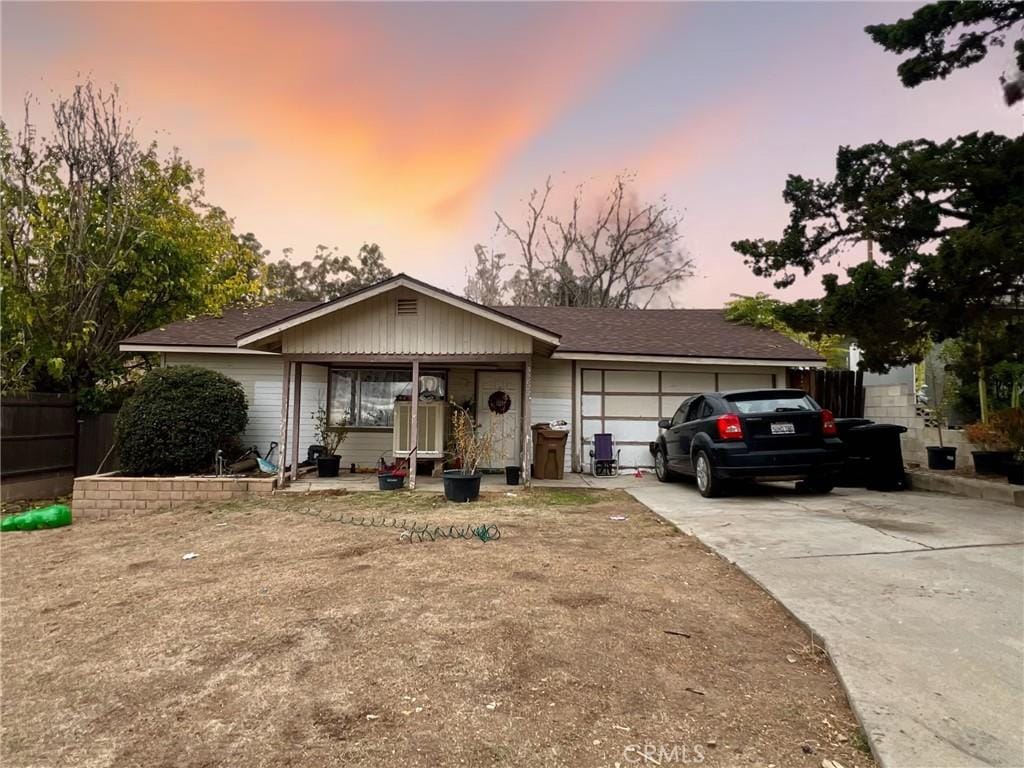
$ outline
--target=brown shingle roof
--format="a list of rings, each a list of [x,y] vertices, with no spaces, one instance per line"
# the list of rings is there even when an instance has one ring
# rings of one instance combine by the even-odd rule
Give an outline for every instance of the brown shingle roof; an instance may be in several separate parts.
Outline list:
[[[236,337],[253,329],[279,321],[294,314],[318,305],[318,301],[281,301],[253,308],[225,310],[220,317],[206,316],[171,323],[164,327],[144,332],[122,340],[121,344],[135,344],[185,346],[215,346],[236,347]]]
[[[732,323],[725,319],[724,310],[692,309],[666,310],[630,310],[603,308],[511,306],[493,308],[505,315],[561,336],[558,352],[656,356],[808,361],[818,362],[823,359],[812,351],[776,332]],[[291,302],[282,301],[254,308],[227,310],[219,317],[202,317],[178,322],[124,339],[121,343],[151,345],[236,347],[236,339],[240,336],[318,306],[319,301]]]
[[[725,319],[724,309],[627,309],[571,307],[500,307],[502,312],[548,329],[562,337],[557,352],[617,354],[676,357],[697,357],[808,361],[822,361],[823,357],[775,331],[733,323]]]

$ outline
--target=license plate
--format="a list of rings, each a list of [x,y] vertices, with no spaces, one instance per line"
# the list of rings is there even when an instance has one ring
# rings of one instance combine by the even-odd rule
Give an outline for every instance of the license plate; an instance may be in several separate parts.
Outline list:
[[[774,422],[770,424],[771,434],[775,435],[790,434],[795,434],[795,429],[793,424],[788,422]]]

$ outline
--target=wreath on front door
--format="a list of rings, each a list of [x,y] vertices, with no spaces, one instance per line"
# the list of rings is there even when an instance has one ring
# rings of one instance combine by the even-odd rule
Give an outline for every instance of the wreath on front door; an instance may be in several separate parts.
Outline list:
[[[511,397],[505,392],[501,390],[497,390],[490,395],[488,399],[488,408],[491,412],[499,415],[507,413],[510,409],[512,404]]]

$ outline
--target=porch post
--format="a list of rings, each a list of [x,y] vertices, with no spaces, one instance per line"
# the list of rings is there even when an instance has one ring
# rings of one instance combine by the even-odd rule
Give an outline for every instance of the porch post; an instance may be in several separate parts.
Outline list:
[[[531,403],[532,397],[531,391],[532,385],[532,358],[527,358],[524,363],[523,390],[522,421],[522,471],[525,487],[532,488],[532,475],[531,471],[532,455]]]
[[[412,363],[412,381],[410,411],[410,442],[409,465],[409,484],[410,490],[415,490],[417,473],[416,462],[418,451],[418,414],[419,392],[419,361],[415,359]]]
[[[287,358],[283,360],[282,381],[281,419],[278,452],[278,488],[284,488],[286,477],[285,472],[289,409],[291,361]]]
[[[298,478],[299,452],[301,416],[301,392],[303,364],[296,361],[294,380],[294,404],[292,414],[292,418],[291,473],[291,480],[295,482]]]

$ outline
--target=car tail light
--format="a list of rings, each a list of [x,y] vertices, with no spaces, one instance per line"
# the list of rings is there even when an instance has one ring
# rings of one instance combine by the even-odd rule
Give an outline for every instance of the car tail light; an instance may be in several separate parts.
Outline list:
[[[822,432],[824,436],[836,436],[838,432],[833,413],[827,409],[823,409],[821,412],[822,426]]]
[[[729,413],[719,417],[717,421],[718,432],[720,440],[742,440],[744,437],[742,425],[737,414]]]

